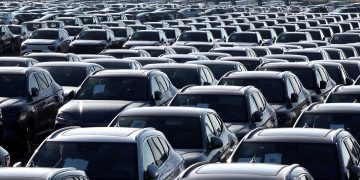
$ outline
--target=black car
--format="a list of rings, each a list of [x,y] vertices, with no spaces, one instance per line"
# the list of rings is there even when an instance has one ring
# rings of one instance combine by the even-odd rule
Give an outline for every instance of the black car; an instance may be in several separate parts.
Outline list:
[[[139,128],[152,127],[162,132],[167,138],[173,147],[185,160],[184,165],[187,167],[198,162],[225,162],[230,154],[230,149],[235,147],[237,140],[234,134],[230,132],[215,111],[209,109],[185,107],[144,107],[142,108],[133,108],[122,111],[109,125],[111,127],[137,127]]]
[[[185,63],[192,64],[198,64],[207,66],[212,72],[216,79],[220,79],[222,76],[231,71],[247,71],[246,67],[241,63],[240,62],[224,61],[205,60],[203,61],[189,61]]]
[[[167,76],[163,73],[157,70],[151,70],[147,71],[141,70],[101,70],[89,76],[82,84],[72,100],[59,109],[56,119],[56,128],[59,128],[67,126],[78,125],[83,127],[94,126],[105,126],[122,110],[133,107],[145,106],[166,105],[175,94],[177,90],[171,83]]]
[[[247,72],[234,72],[226,74],[219,82],[218,85],[227,85],[246,86],[250,85],[255,87],[259,89],[265,97],[268,103],[275,109],[277,116],[277,121],[279,126],[288,126],[292,125],[300,114],[303,109],[311,103],[310,93],[302,84],[296,75],[290,72],[254,72],[251,71]],[[268,88],[270,87],[277,87],[275,88]]]
[[[310,61],[317,60],[330,60],[330,58],[326,51],[322,49],[316,48],[306,48],[304,49],[293,49],[285,52],[284,54],[289,55],[287,54],[294,55],[299,55],[306,56],[308,57]]]
[[[246,57],[223,57],[225,58],[220,58],[219,61],[223,61],[238,62],[242,64],[246,67],[247,70],[251,71],[255,70],[258,66],[264,63],[268,62],[268,60],[264,58]]]
[[[70,45],[70,47],[69,51],[74,53],[81,54],[97,54],[105,49],[109,47],[116,46],[117,43],[114,34],[111,30],[107,29],[89,29],[87,30],[81,31],[79,35],[76,38]]]
[[[358,164],[360,157],[358,153],[360,150],[358,143],[350,133],[342,129],[334,130],[310,128],[291,128],[269,129],[263,129],[259,128],[249,133],[239,144],[229,160],[229,162],[251,162],[262,163],[285,164],[299,164],[308,170],[316,180],[350,180],[359,178],[359,169]]]
[[[289,71],[296,75],[300,79],[301,83],[311,94],[312,102],[324,101],[324,100],[332,89],[336,84],[334,80],[331,79],[324,67],[318,64],[309,62],[298,62],[294,63],[270,63],[264,64],[256,70],[263,71]]]
[[[20,36],[15,35],[9,30],[8,26],[2,25],[0,25],[0,54],[2,54],[7,51],[11,51],[12,52],[17,51],[21,44],[21,40],[22,41]]]
[[[354,82],[354,80],[349,77],[347,72],[342,64],[336,62],[328,61],[323,61],[319,60],[321,61],[312,61],[323,66],[327,71],[331,78],[332,79],[336,82],[336,84],[348,85],[352,85]]]
[[[123,47],[123,46],[131,36],[134,32],[134,30],[132,28],[128,27],[112,27],[108,28],[114,33],[115,38],[117,42],[117,47]]]
[[[360,86],[356,84],[357,85],[350,86],[346,86],[340,85],[335,87],[329,95],[325,101],[325,103],[356,103],[360,101]]]
[[[360,61],[348,60],[330,60],[325,62],[332,62],[339,63],[343,66],[346,71],[348,75],[351,79],[357,79],[360,74]]]
[[[57,111],[63,104],[64,100],[62,87],[58,85],[47,71],[39,68],[29,68],[5,67],[0,69],[0,78],[1,84],[0,93],[1,101],[0,106],[2,118],[1,121],[1,137],[0,144],[7,146],[17,151],[21,149],[22,152],[30,153],[32,148],[32,144],[36,138],[52,131],[54,126],[55,118]]]
[[[277,122],[275,110],[270,105],[259,90],[251,86],[209,86],[205,87],[197,86],[187,86],[178,92],[169,105],[170,106],[185,106],[205,108],[209,108],[215,110],[227,125],[227,128],[236,135],[239,140],[243,138],[248,132],[257,127],[277,127]]]
[[[153,64],[145,65],[142,69],[148,70],[152,69],[156,69],[161,71],[165,73],[169,78],[176,88],[180,89],[188,85],[194,85],[192,84],[201,85],[216,85],[217,81],[209,68],[203,65],[192,64],[168,63],[163,63],[159,64]]]

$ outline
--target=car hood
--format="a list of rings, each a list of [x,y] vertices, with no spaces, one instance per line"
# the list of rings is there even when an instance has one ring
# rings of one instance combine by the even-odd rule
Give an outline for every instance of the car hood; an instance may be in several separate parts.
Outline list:
[[[154,46],[159,45],[159,42],[157,41],[127,41],[125,44],[125,45],[130,46]]]
[[[23,44],[28,44],[26,45],[31,44],[54,44],[58,42],[58,40],[44,39],[28,39],[24,41]]]
[[[91,126],[107,126],[114,117],[120,112],[125,109],[143,106],[147,105],[147,102],[133,101],[111,100],[72,100],[59,109],[59,114],[64,113],[69,114],[76,119],[76,121],[80,122],[82,126],[89,126],[91,123]]]
[[[234,133],[239,140],[240,140],[249,132],[253,129],[255,128],[255,126],[251,128],[249,127],[249,123],[225,123],[226,126],[228,130]]]
[[[72,42],[71,45],[94,45],[105,44],[103,45],[107,44],[107,41],[103,40],[76,40]]]
[[[24,98],[12,98],[4,97],[0,97],[0,109],[11,107],[18,106],[20,106],[26,102],[26,99]]]

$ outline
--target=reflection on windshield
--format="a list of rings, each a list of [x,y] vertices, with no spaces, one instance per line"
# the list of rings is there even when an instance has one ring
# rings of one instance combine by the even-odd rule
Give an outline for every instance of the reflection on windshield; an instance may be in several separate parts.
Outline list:
[[[31,36],[30,39],[58,39],[58,31],[34,31]]]
[[[107,40],[106,36],[106,32],[104,31],[82,31],[77,38],[79,40]]]
[[[158,69],[160,70],[166,74],[175,87],[179,89],[187,85],[194,84],[199,84],[199,81],[197,77],[197,70],[195,69],[185,69],[167,68]]]
[[[208,42],[208,38],[206,34],[207,33],[185,33],[181,34],[178,40],[179,41],[187,41],[204,42]]]
[[[136,32],[131,36],[130,40],[139,41],[159,41],[159,33],[155,32]]]

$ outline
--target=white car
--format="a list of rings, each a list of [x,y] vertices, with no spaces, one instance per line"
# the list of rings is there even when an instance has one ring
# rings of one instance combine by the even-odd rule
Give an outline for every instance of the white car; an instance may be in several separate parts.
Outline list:
[[[29,52],[68,52],[70,43],[71,43],[71,39],[65,29],[59,29],[45,28],[43,29],[38,29],[33,32],[28,39],[23,42],[21,46],[21,55],[23,55]]]
[[[13,24],[17,24],[18,22],[18,21],[15,17],[11,12],[0,12],[0,20],[1,24],[7,24],[5,25]]]

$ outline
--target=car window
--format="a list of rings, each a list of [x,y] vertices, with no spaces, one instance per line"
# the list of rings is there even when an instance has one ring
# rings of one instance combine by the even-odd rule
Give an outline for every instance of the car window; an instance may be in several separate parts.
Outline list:
[[[168,92],[168,88],[165,81],[162,76],[156,76],[156,78],[160,87],[162,93],[166,92],[167,90]]]
[[[249,100],[251,113],[252,114],[258,110],[258,106],[257,106],[254,98],[252,97],[254,96],[250,96]]]
[[[213,126],[214,130],[215,131],[217,136],[219,136],[221,134],[222,130],[221,125],[220,125],[218,120],[214,114],[208,114],[208,116]]]
[[[352,164],[350,153],[347,147],[346,146],[344,140],[343,143],[342,141],[340,145],[341,149],[341,154],[344,166],[347,168],[349,168],[353,165]]]
[[[206,69],[208,68],[203,68],[204,71],[209,82],[213,82],[214,80],[214,78],[210,71],[211,70]]]
[[[158,138],[164,149],[164,151],[168,157],[169,151],[169,147],[167,143],[164,138],[160,137],[158,137]]]
[[[350,138],[346,138],[344,141],[348,150],[350,153],[354,162],[352,163],[357,164],[358,164],[359,156],[357,150],[354,145],[354,144]]]
[[[149,141],[145,141],[143,145],[143,165],[144,173],[147,172],[147,169],[149,165],[154,164],[155,164],[155,159],[153,155],[152,151],[148,142]]]
[[[211,143],[211,139],[209,139],[215,135],[215,132],[210,120],[208,116],[205,116],[205,121],[206,135],[209,143],[210,141]]]
[[[259,110],[263,111],[265,107],[258,93],[253,93],[253,95],[252,95],[257,105]]]
[[[320,73],[323,79],[323,80],[327,82],[328,80],[328,75],[323,68],[319,68]]]
[[[296,94],[299,94],[300,92],[301,91],[299,86],[297,82],[294,77],[291,77],[290,80],[292,86]]]
[[[287,79],[286,82],[287,87],[288,97],[291,97],[291,94],[296,92],[294,90],[294,89],[289,79]]]
[[[39,90],[42,91],[46,90],[49,86],[45,77],[42,73],[40,74],[41,73],[37,73],[36,72],[35,77],[37,81],[39,86]]]
[[[162,155],[166,155],[165,154],[164,150],[160,142],[157,138],[150,138],[152,139],[148,139],[148,142],[153,153],[155,160],[156,163],[159,167],[165,162],[166,158],[164,161],[164,156]]]
[[[51,77],[49,77],[51,76],[47,74],[43,74],[45,77],[47,81],[49,86],[50,86],[52,82],[53,82]]]
[[[200,72],[201,84],[203,84],[205,82],[209,82],[203,69],[201,68],[200,67]]]
[[[153,95],[156,91],[160,91],[161,93],[160,88],[157,81],[155,75],[153,78],[152,76],[151,83],[151,91]]]
[[[29,78],[29,91],[30,93],[32,88],[36,88],[39,89],[39,86],[37,81],[35,77],[35,73],[34,73],[30,75]]]

